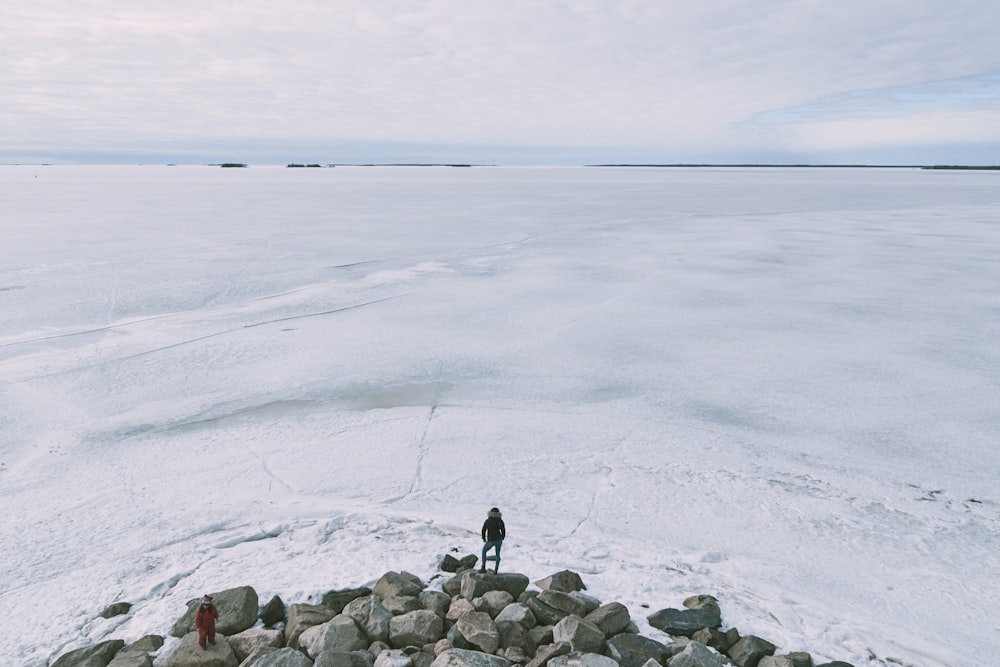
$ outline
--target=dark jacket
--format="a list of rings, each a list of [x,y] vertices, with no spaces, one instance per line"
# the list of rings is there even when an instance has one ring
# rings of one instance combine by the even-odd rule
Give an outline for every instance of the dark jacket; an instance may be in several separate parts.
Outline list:
[[[491,512],[483,525],[481,533],[483,541],[502,541],[506,534],[504,521],[501,517],[499,512]]]

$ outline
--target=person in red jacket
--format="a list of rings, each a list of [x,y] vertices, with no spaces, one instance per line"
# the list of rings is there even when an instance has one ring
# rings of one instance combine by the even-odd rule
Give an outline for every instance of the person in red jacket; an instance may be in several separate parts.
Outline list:
[[[219,616],[218,610],[213,603],[213,598],[209,595],[205,595],[202,599],[201,603],[195,615],[195,625],[199,634],[199,644],[204,650],[206,647],[206,641],[211,644],[215,645],[216,623]]]

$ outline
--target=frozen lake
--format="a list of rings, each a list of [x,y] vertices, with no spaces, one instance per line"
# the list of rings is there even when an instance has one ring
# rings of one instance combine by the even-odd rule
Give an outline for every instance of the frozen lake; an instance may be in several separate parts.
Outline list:
[[[210,590],[246,584],[294,603],[334,588],[367,584],[391,568],[430,577],[449,548],[479,553],[478,529],[490,505],[502,507],[510,533],[502,566],[537,579],[564,568],[580,571],[595,597],[625,602],[644,631],[646,614],[700,592],[718,596],[726,625],[823,659],[868,664],[973,667],[1000,650],[1000,345],[1000,173],[897,169],[371,168],[3,166],[0,173],[0,494],[6,513],[0,525],[0,605],[17,611],[0,629],[0,664],[35,665],[95,640],[167,633],[188,600]],[[128,617],[94,620],[105,606],[120,599],[136,605]]]

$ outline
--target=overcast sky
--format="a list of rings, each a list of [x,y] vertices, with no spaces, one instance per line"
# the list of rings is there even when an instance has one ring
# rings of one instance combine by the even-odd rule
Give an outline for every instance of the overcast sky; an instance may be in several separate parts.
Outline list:
[[[686,162],[941,163],[1000,164],[1000,1],[988,0],[252,0],[2,0],[0,8],[0,162],[60,160],[114,161],[460,161],[501,163]]]

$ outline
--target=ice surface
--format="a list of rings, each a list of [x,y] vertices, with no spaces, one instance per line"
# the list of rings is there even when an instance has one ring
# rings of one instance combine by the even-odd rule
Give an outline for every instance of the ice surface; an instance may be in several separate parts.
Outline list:
[[[644,632],[646,614],[700,592],[719,597],[726,624],[793,650],[864,664],[979,666],[1000,647],[1000,454],[996,445],[1000,422],[1000,181],[995,173],[844,169],[326,168],[0,167],[0,420],[0,606],[12,612],[0,629],[0,664],[35,665],[95,640],[167,633],[191,597],[245,584],[289,602],[316,600],[324,591],[369,583],[387,570],[409,570],[429,580],[444,552],[479,553],[478,530],[490,505],[502,507],[509,530],[501,567],[538,579],[566,567],[581,573],[595,597],[625,602]],[[135,604],[129,616],[100,620],[102,608],[120,599]]]

